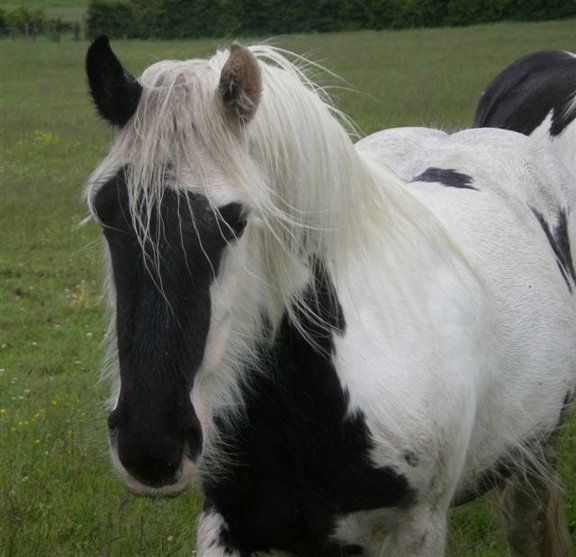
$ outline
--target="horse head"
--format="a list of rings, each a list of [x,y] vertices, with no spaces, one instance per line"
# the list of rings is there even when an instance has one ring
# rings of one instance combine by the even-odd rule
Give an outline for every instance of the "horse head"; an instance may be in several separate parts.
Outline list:
[[[195,475],[195,462],[202,450],[203,429],[191,399],[195,376],[203,363],[212,317],[211,286],[219,274],[220,263],[227,248],[241,236],[246,223],[242,203],[210,199],[201,193],[179,187],[174,162],[165,159],[151,179],[135,173],[134,167],[147,167],[137,160],[138,146],[129,157],[120,153],[116,159],[105,161],[106,171],[90,188],[89,205],[105,236],[110,267],[111,331],[111,353],[118,373],[119,385],[108,421],[110,446],[114,463],[129,489],[138,494],[175,495],[187,488]],[[91,45],[87,57],[87,71],[92,97],[101,116],[120,129],[120,138],[137,134],[131,127],[147,88],[128,73],[113,53],[106,38],[102,36]],[[235,44],[215,91],[220,103],[220,112],[231,125],[245,125],[256,109],[260,92],[258,68],[251,54],[243,47]],[[146,116],[162,119],[162,108],[156,105],[158,113]],[[170,121],[175,133],[179,122]],[[151,159],[148,164],[153,167],[158,161]]]

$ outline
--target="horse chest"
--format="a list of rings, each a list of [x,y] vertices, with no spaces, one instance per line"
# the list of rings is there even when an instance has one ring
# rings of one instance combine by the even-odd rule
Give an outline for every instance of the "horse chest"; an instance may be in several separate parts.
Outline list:
[[[316,350],[285,320],[278,341],[271,350],[262,356],[266,372],[253,372],[250,383],[243,386],[244,410],[237,421],[215,416],[214,423],[222,443],[222,453],[216,452],[204,469],[209,470],[216,466],[223,472],[214,477],[205,477],[204,484],[207,499],[223,517],[227,525],[222,534],[225,543],[245,553],[275,549],[299,554],[330,555],[352,554],[359,548],[339,543],[334,537],[338,520],[351,513],[382,508],[408,507],[415,496],[406,478],[394,467],[376,467],[369,458],[373,443],[362,412],[349,413],[349,395],[342,387],[331,360],[332,332],[321,339],[321,350]]]

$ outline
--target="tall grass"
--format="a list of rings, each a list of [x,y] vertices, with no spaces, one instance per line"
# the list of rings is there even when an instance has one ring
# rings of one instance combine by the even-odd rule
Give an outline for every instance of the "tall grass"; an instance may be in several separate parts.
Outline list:
[[[0,339],[0,556],[190,556],[194,545],[194,520],[202,498],[193,492],[171,501],[142,500],[128,495],[113,474],[107,457],[105,400],[109,389],[98,381],[97,368],[103,352],[100,343],[105,326],[100,287],[100,234],[94,225],[78,226],[87,212],[80,201],[83,182],[109,147],[114,133],[96,117],[87,94],[83,66],[86,43],[9,40],[1,41],[1,116]],[[344,81],[331,80],[336,101],[367,133],[384,127],[408,125],[436,125],[450,130],[469,125],[479,93],[497,72],[520,55],[539,49],[576,49],[573,21],[533,24],[503,24],[462,29],[432,30],[281,37],[275,43],[311,56],[343,77]],[[506,555],[501,532],[482,501],[454,511],[448,555],[494,557]],[[229,44],[231,37],[221,41],[153,42],[118,42],[113,46],[128,68],[137,74],[150,63],[161,58],[205,56],[219,46]],[[561,463],[568,490],[567,507],[573,532],[576,528],[576,419],[565,426],[566,437]]]

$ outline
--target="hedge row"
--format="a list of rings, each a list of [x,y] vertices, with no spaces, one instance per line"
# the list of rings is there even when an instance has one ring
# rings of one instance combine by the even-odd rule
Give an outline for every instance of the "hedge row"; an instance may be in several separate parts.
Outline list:
[[[461,26],[505,20],[531,21],[563,18],[576,15],[576,0],[278,0],[90,0],[87,19],[88,33],[92,37],[103,33],[115,38],[178,38],[220,36],[275,34],[283,33],[340,31],[345,30],[423,27]]]
[[[28,36],[35,36],[39,34],[57,34],[68,31],[73,31],[79,35],[80,31],[80,22],[75,23],[64,21],[60,18],[49,18],[42,9],[30,9],[23,7],[18,7],[10,10],[0,9],[0,35],[17,35],[22,34]]]

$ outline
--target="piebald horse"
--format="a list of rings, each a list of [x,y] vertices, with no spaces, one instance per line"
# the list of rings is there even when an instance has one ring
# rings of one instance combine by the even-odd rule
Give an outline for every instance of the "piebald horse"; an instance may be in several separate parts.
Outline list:
[[[562,51],[541,51],[524,56],[506,68],[491,82],[483,93],[477,107],[473,127],[494,127],[512,130],[531,136],[536,140],[549,145],[556,155],[572,173],[576,188],[576,54]]]
[[[511,554],[568,557],[570,549],[556,470],[558,434],[576,390],[576,277],[572,252],[576,239],[576,193],[565,170],[525,136],[502,130],[469,130],[450,135],[434,130],[411,128],[381,132],[352,144],[347,119],[331,105],[324,91],[306,77],[305,61],[273,47],[235,45],[207,60],[155,62],[137,80],[124,70],[104,36],[92,43],[86,59],[89,84],[98,112],[118,129],[113,147],[87,183],[86,200],[105,237],[110,315],[108,364],[115,383],[108,423],[112,460],[127,488],[137,495],[175,496],[201,480],[206,502],[198,521],[197,556],[206,557],[279,555],[432,557],[444,555],[449,507],[469,501],[494,488],[500,488]]]

